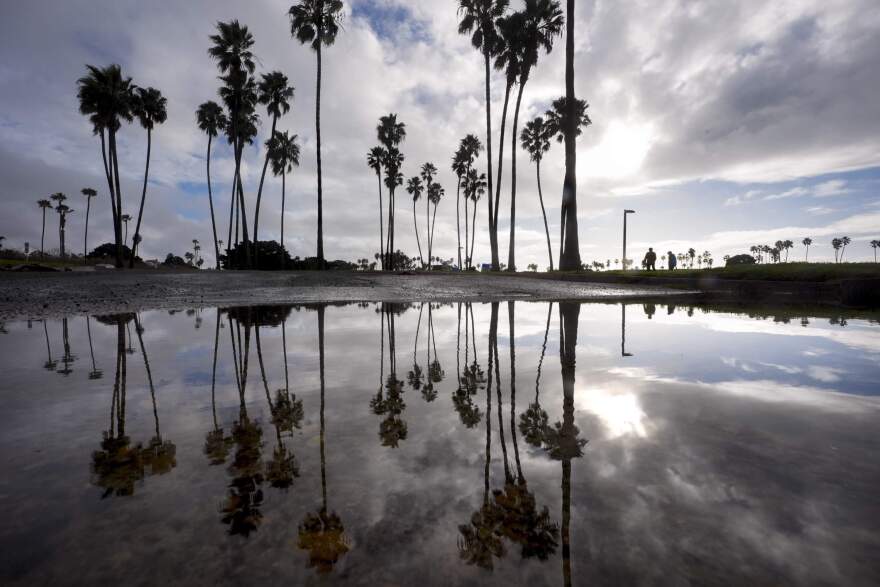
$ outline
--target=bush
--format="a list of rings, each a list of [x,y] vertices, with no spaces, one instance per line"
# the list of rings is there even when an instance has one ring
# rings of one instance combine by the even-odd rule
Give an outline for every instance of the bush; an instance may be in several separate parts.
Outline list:
[[[92,250],[87,256],[88,259],[97,259],[101,260],[108,259],[115,261],[116,251],[116,245],[108,242],[101,245]],[[128,246],[122,245],[123,259],[125,261],[129,261],[131,254],[131,250]],[[142,258],[136,257],[136,262],[140,262]]]
[[[746,254],[740,254],[729,258],[726,263],[727,267],[739,265],[751,265],[756,263],[755,258],[750,255]]]
[[[285,251],[277,241],[261,241],[257,242],[239,243],[234,247],[228,250],[226,255],[222,259],[222,265],[224,269],[247,269],[272,270],[293,269],[293,262],[286,250]],[[250,267],[247,263],[248,248],[250,255]]]
[[[172,254],[174,253],[168,253],[163,263],[163,265],[171,267],[184,266],[189,266],[187,262],[182,258]]]

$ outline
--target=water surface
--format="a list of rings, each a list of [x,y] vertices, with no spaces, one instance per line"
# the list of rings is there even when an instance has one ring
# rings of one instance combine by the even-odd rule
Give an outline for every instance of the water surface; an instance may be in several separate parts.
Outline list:
[[[651,304],[516,304],[367,304],[336,306],[265,307],[111,315],[10,323],[0,328],[0,464],[0,503],[7,516],[0,530],[0,580],[5,584],[193,583],[198,584],[287,584],[430,585],[743,584],[870,585],[879,583],[880,445],[880,327],[871,321],[801,316],[781,318]]]

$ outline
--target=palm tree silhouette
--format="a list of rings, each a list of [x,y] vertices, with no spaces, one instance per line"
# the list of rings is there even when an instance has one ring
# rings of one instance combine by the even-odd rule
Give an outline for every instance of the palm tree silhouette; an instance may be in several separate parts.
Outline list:
[[[841,240],[842,248],[840,254],[840,262],[842,262],[846,247],[848,245],[852,242],[851,241],[850,237],[846,236],[845,236],[841,238]]]
[[[64,351],[61,360],[63,364],[63,368],[57,371],[60,374],[67,376],[73,372],[73,370],[70,366],[77,358],[71,351],[69,340],[68,318],[62,318],[62,338]]]
[[[404,159],[398,148],[406,136],[405,124],[397,121],[397,115],[393,113],[381,117],[377,129],[377,137],[380,143],[384,147],[386,156],[383,165],[385,169],[385,184],[389,191],[388,230],[385,252],[388,258],[385,265],[387,269],[394,270],[393,262],[394,256],[395,201],[394,196],[397,187],[403,184],[403,176],[400,172]]]
[[[412,197],[412,208],[415,234],[417,242],[422,269],[425,267],[425,263],[420,244],[419,233],[416,218],[416,203],[421,197],[424,190],[424,186],[421,179],[417,176],[413,176],[407,182],[406,190]]]
[[[216,61],[224,84],[219,93],[229,112],[226,130],[229,142],[233,147],[235,162],[232,190],[229,237],[227,241],[231,248],[232,214],[232,203],[241,217],[241,222],[236,221],[236,236],[240,224],[245,245],[245,264],[250,267],[250,250],[243,190],[240,174],[241,161],[244,145],[251,142],[256,134],[256,125],[259,121],[254,109],[257,99],[256,84],[253,78],[255,67],[254,56],[251,50],[254,40],[247,27],[242,25],[236,19],[228,22],[217,22],[217,33],[209,37],[213,44],[208,51],[210,57]]]
[[[453,404],[462,423],[468,428],[473,428],[481,422],[482,416],[479,407],[475,405],[473,399],[481,389],[485,388],[486,380],[485,375],[478,362],[476,355],[476,348],[474,348],[474,360],[471,364],[469,360],[470,334],[469,324],[473,311],[470,303],[465,305],[465,366],[463,372],[460,365],[460,339],[461,303],[459,303],[458,321],[459,325],[459,333],[457,337],[457,364],[458,384],[453,396]]]
[[[407,438],[408,430],[407,423],[401,416],[407,406],[403,398],[404,382],[397,378],[395,316],[405,311],[408,306],[399,304],[383,303],[380,307],[380,312],[384,315],[383,328],[388,328],[389,374],[384,383],[384,388],[380,387],[376,396],[371,399],[370,404],[371,409],[375,415],[386,416],[379,426],[379,436],[383,446],[394,448],[399,447],[399,443]]]
[[[64,225],[66,221],[66,214],[72,211],[63,202],[67,199],[66,195],[60,192],[58,192],[51,195],[50,199],[56,203],[55,210],[59,215],[59,233],[60,255],[63,259],[64,256]]]
[[[91,188],[85,188],[81,190],[82,195],[86,197],[87,205],[87,209],[85,222],[84,245],[83,263],[85,264],[88,253],[88,231],[90,207],[90,202],[93,197],[97,196],[97,191]]]
[[[445,374],[439,361],[436,346],[436,338],[433,323],[433,307],[429,302],[428,307],[428,337],[426,342],[427,356],[427,365],[428,371],[425,385],[422,392],[423,398],[428,402],[432,402],[437,396],[437,392],[434,386],[443,381]],[[431,353],[433,349],[433,360]]]
[[[44,364],[44,368],[50,371],[54,371],[57,366],[57,361],[53,360],[51,353],[51,346],[49,337],[48,333],[47,322],[44,318],[42,321],[43,322],[45,338],[47,347],[47,360]]]
[[[545,153],[549,151],[551,143],[552,130],[542,117],[537,117],[531,121],[527,123],[520,136],[522,146],[529,154],[531,159],[536,165],[536,171],[538,192],[544,223],[547,241],[550,271],[553,271],[553,258],[546,212],[543,200],[540,176],[540,164]]]
[[[469,267],[473,267],[473,258],[476,230],[475,222],[476,218],[476,204],[486,192],[487,186],[486,173],[477,174],[476,169],[470,169],[467,176],[466,197],[469,197],[473,204],[471,224],[471,235],[470,251],[467,256],[467,262]]]
[[[139,316],[135,314],[134,319],[136,332],[147,376],[152,403],[155,426],[155,434],[151,439],[149,445],[144,451],[143,459],[145,466],[149,468],[151,475],[162,475],[168,473],[177,465],[176,458],[176,446],[171,442],[163,439],[161,435],[155,391],[151,370],[142,335],[144,331]]]
[[[870,245],[874,251],[874,255],[875,263],[877,263],[877,249],[880,248],[880,240],[870,240]]]
[[[116,268],[123,267],[122,229],[120,217],[122,213],[122,198],[118,166],[116,135],[123,121],[131,122],[133,118],[134,87],[131,78],[123,76],[120,66],[115,64],[103,68],[87,65],[87,75],[77,80],[79,107],[80,113],[89,117],[95,135],[100,135],[102,158],[110,195],[116,252]]]
[[[461,253],[461,241],[460,204],[462,180],[466,173],[467,169],[467,156],[464,151],[464,147],[460,144],[452,159],[451,168],[457,179],[456,204],[457,251],[458,263],[459,270],[463,269]]]
[[[809,248],[812,243],[813,242],[811,238],[807,237],[802,240],[802,244],[804,245],[806,249],[805,258],[805,262],[808,262]]]
[[[219,334],[222,320],[221,311],[218,307],[215,325],[215,331],[211,387],[211,398],[213,427],[206,436],[204,447],[204,454],[209,460],[209,464],[213,466],[225,463],[234,440],[230,436],[226,436],[223,429],[219,426],[216,408],[216,374],[219,343]]]
[[[129,262],[129,268],[133,268],[141,237],[140,230],[145,202],[149,171],[151,148],[151,137],[152,131],[156,124],[163,124],[167,118],[166,106],[167,100],[158,89],[150,88],[137,88],[133,108],[133,113],[138,119],[141,125],[147,132],[147,147],[146,162],[142,195],[133,240],[131,256]]]
[[[220,105],[213,101],[206,101],[199,106],[196,112],[197,126],[208,135],[208,141],[206,159],[206,168],[209,202],[211,216],[215,253],[216,269],[220,270],[220,249],[218,239],[212,194],[210,164],[212,139],[218,136],[219,132],[228,126],[228,121]]]
[[[375,146],[367,153],[367,163],[369,167],[375,171],[377,177],[379,190],[379,208],[380,230],[380,256],[382,269],[385,269],[384,230],[384,220],[383,218],[384,210],[382,194],[382,166],[387,154],[384,148],[380,146]]]
[[[45,218],[47,209],[53,209],[52,204],[50,200],[44,199],[39,199],[37,203],[42,212],[42,220],[41,241],[41,245],[40,249],[41,253],[41,258],[44,258],[44,249],[45,227]]]
[[[324,265],[323,235],[322,192],[321,141],[320,110],[321,99],[322,47],[334,45],[340,26],[343,4],[342,0],[300,0],[298,4],[290,7],[289,12],[291,23],[291,34],[302,44],[309,44],[316,53],[317,63],[316,102],[317,169],[318,183],[317,257],[322,269]]]
[[[458,12],[461,17],[458,30],[459,34],[470,35],[472,46],[482,52],[484,60],[485,81],[487,171],[488,175],[487,184],[490,197],[493,191],[492,156],[490,61],[497,54],[499,47],[499,36],[496,20],[505,14],[509,0],[459,0]],[[488,200],[489,227],[492,270],[499,270],[497,234],[497,221],[491,196]]]
[[[424,303],[420,303],[419,314],[417,323],[417,327],[414,339],[413,352],[413,368],[408,372],[407,379],[410,386],[413,390],[418,391],[421,389],[423,381],[423,371],[420,365],[418,365],[417,358],[418,340],[424,307]]]
[[[540,383],[543,361],[545,356],[550,323],[553,307],[552,301],[548,307],[548,312],[541,354],[538,365],[535,386],[535,400],[520,417],[519,430],[528,443],[535,447],[541,447],[544,442],[548,427],[548,414],[541,406],[539,401],[540,391]]]
[[[103,378],[103,371],[96,366],[96,361],[92,341],[90,326],[90,317],[86,316],[87,331],[92,365],[92,369],[89,373],[88,377],[91,381]]]
[[[552,50],[554,38],[561,33],[564,20],[559,4],[556,0],[526,0],[524,9],[519,19],[520,23],[516,24],[516,35],[513,43],[519,56],[516,72],[518,76],[518,92],[514,115],[511,139],[511,203],[508,271],[515,271],[515,234],[516,172],[517,129],[523,91],[528,80],[531,70],[537,63],[541,47],[549,54]]]
[[[300,163],[300,148],[297,142],[298,135],[289,135],[287,131],[281,132],[276,132],[268,144],[268,155],[271,159],[273,175],[282,177],[282,196],[280,238],[281,240],[282,252],[286,251],[284,236],[284,226],[286,195],[286,174],[293,171],[293,167],[298,167]],[[282,254],[282,270],[286,261],[286,256]]]
[[[839,238],[834,238],[831,242],[834,250],[835,256],[835,263],[839,263],[839,251],[842,245],[842,240]]]
[[[445,195],[445,190],[439,183],[433,182],[428,185],[427,192],[427,200],[429,204],[433,205],[433,210],[428,241],[428,247],[429,269],[432,269],[432,261],[439,261],[439,258],[433,257],[434,230],[436,221],[437,207],[439,203]]]
[[[298,530],[298,547],[309,552],[307,566],[314,567],[319,574],[329,573],[342,556],[350,550],[350,543],[345,534],[344,526],[340,517],[333,511],[328,508],[325,449],[325,420],[324,416],[325,398],[324,355],[324,306],[318,306],[319,362],[321,399],[320,404],[320,446],[322,501],[320,509],[315,513],[307,513]]]
[[[426,203],[426,243],[428,250],[428,268],[431,269],[431,239],[430,216],[431,194],[434,189],[433,177],[439,172],[433,163],[428,162],[422,165],[420,172],[420,176],[424,184],[424,188],[427,192]]]
[[[288,85],[288,78],[278,70],[262,75],[262,79],[258,85],[258,101],[266,106],[268,115],[271,116],[272,121],[270,133],[270,140],[275,137],[277,121],[281,116],[288,113],[290,109],[290,102],[293,98],[294,88]],[[267,149],[266,155],[261,175],[257,196],[254,219],[254,241],[258,243],[259,216],[261,203],[262,190],[271,155],[270,150]],[[255,251],[255,257],[258,256],[259,246]]]

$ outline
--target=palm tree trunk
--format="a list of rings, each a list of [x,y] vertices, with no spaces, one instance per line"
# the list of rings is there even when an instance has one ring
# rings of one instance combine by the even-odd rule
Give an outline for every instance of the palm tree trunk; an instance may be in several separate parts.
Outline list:
[[[426,235],[428,258],[427,266],[430,271],[431,268],[431,252],[430,229],[430,199],[427,194],[430,185],[429,181],[426,187]]]
[[[383,217],[384,209],[382,191],[381,171],[377,169],[377,177],[379,188],[379,201],[380,205],[379,209],[380,229],[380,261],[382,270],[386,269],[385,260],[385,251]]]
[[[475,202],[472,210],[471,233],[471,247],[469,256],[471,260],[471,264],[473,267],[473,256],[475,239],[476,231],[475,220],[477,209],[476,202]],[[496,239],[496,249],[497,247],[497,237]],[[496,255],[497,257],[497,250]]]
[[[317,150],[318,203],[317,212],[317,255],[320,268],[324,270],[323,228],[322,189],[321,141],[320,113],[322,64],[321,57],[321,44],[320,39],[316,49],[317,57],[317,72],[316,95],[316,128]]]
[[[324,306],[319,306],[317,310],[318,316],[319,359],[320,399],[320,447],[323,509],[326,511],[327,507],[326,474],[325,473],[325,422],[324,418],[325,394],[324,341]]]
[[[209,195],[209,202],[213,234],[213,240],[215,251],[216,270],[220,270],[220,257],[214,209],[213,203],[211,182],[210,163],[212,136],[209,134],[206,159],[207,183]]]
[[[232,239],[233,233],[233,227],[237,221],[235,219],[234,213],[236,209],[236,196],[235,198],[236,185],[235,178],[233,178],[232,186],[232,192],[230,198],[230,208],[228,230],[228,235],[226,243],[227,245],[227,250],[231,249],[234,243]]]
[[[114,243],[118,245],[119,241],[119,233],[117,232],[118,212],[116,207],[115,192],[112,170],[112,161],[108,165],[108,156],[104,132],[103,128],[100,133],[101,141],[102,159],[109,190],[113,225],[115,238]]]
[[[261,197],[263,189],[265,177],[269,162],[269,151],[267,149],[257,194],[254,224],[254,242],[256,243],[255,254],[255,266],[258,267],[259,247],[258,231],[259,225],[259,218],[261,203]],[[277,120],[277,116],[273,116],[271,130],[270,139],[274,137]]]
[[[488,203],[490,244],[492,269],[497,271],[499,267],[497,239],[497,232],[494,227],[495,223],[492,198],[493,188],[492,157],[491,107],[490,74],[490,57],[489,48],[487,45],[484,49],[485,85],[486,117],[486,124],[487,134],[486,138],[487,160],[487,193],[491,196],[487,198]]]
[[[212,371],[211,394],[212,404],[212,412],[214,428],[215,430],[219,429],[217,420],[215,390],[216,382],[216,374],[217,360],[219,341],[219,334],[221,318],[220,311],[218,307],[215,326],[215,334],[213,360]]]
[[[499,142],[499,147],[498,162],[494,200],[493,204],[492,223],[491,229],[495,234],[497,244],[497,229],[500,200],[500,194],[503,181],[503,163],[504,141],[506,126],[506,120],[509,103],[509,99],[513,84],[508,81],[505,88],[505,96],[503,106]],[[494,199],[490,190],[489,195],[489,200]]]
[[[46,208],[43,208],[42,220],[41,243],[41,259],[44,258],[44,246],[45,230],[45,226]]]
[[[239,154],[239,160],[237,177],[237,181],[241,222],[242,239],[246,244],[251,242],[249,238],[248,225],[246,213],[246,207],[243,188],[243,185],[240,172],[240,162],[243,152],[243,144]],[[245,247],[247,267],[250,267],[250,247]]]
[[[59,235],[60,251],[60,255],[62,259],[65,257],[65,245],[64,241],[65,225],[65,214],[59,214]]]
[[[122,234],[121,218],[122,214],[122,204],[120,183],[118,169],[118,161],[116,145],[116,131],[111,129],[109,132],[109,149],[111,161],[111,171],[113,175],[114,190],[116,201],[116,216],[114,220],[114,224],[116,251],[116,267],[120,268],[124,267],[123,256],[123,245],[121,240]]]
[[[508,265],[507,270],[513,272],[516,270],[515,257],[515,220],[516,186],[517,181],[516,170],[517,135],[518,119],[524,87],[528,79],[526,72],[521,77],[519,85],[517,99],[515,108],[511,140],[511,200],[509,249],[508,254]]]
[[[139,344],[147,375],[149,388],[151,396],[155,423],[156,438],[160,438],[160,434],[155,391],[151,371],[142,336],[142,330],[139,318],[136,315],[135,319],[136,333],[139,340]]]
[[[537,184],[539,195],[539,201],[541,206],[547,242],[550,265],[550,271],[553,271],[553,263],[552,250],[550,238],[546,212],[543,200],[540,178],[540,160],[536,161]]]
[[[458,176],[457,180],[456,203],[457,249],[457,257],[459,270],[463,270],[462,263],[461,251],[460,208],[460,198],[461,176]]]
[[[515,301],[508,301],[509,333],[510,369],[511,373],[510,394],[511,401],[510,418],[510,427],[514,450],[514,455],[517,472],[517,478],[520,483],[524,482],[524,477],[520,460],[516,435],[516,418],[515,395],[516,372],[515,371],[515,333],[514,329],[515,319]]]
[[[139,232],[141,224],[145,201],[149,170],[151,150],[151,129],[147,129],[148,135],[148,142],[146,160],[145,173],[143,185],[142,194],[133,242],[131,254],[129,262],[129,268],[133,268],[135,258],[138,248],[140,240],[140,236]]]
[[[437,204],[434,204],[434,209],[431,224],[429,244],[429,267],[430,269],[430,264],[433,246],[434,232],[435,225],[436,219],[437,208]]]
[[[574,80],[574,0],[567,0],[566,35],[566,75],[567,122],[564,134],[565,146],[565,174],[562,203],[563,222],[565,227],[564,232],[563,250],[560,257],[560,270],[580,270],[581,261],[579,251],[577,211],[576,188],[576,147],[575,142],[577,129]]]
[[[464,269],[469,269],[471,260],[470,261],[469,248],[469,224],[468,203],[469,199],[466,193],[465,195],[465,238],[465,265]]]
[[[420,244],[420,239],[419,239],[417,223],[416,217],[415,200],[413,200],[412,210],[413,212],[414,229],[418,247],[420,257],[420,261],[423,269],[425,267],[425,263]]]
[[[286,165],[282,172],[282,196],[281,219],[280,235],[282,252],[282,270],[286,269],[286,255],[285,257],[286,250],[284,238],[284,220],[285,212],[286,190]]]
[[[84,247],[83,264],[86,264],[86,259],[88,251],[87,242],[88,244],[88,229],[90,210],[90,205],[91,197],[87,196],[87,210],[85,222]]]

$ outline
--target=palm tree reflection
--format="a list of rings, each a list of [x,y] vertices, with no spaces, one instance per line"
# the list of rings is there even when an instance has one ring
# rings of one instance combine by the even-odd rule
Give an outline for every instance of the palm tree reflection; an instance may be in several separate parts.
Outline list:
[[[318,306],[318,318],[320,393],[320,447],[322,502],[319,511],[315,513],[307,513],[298,530],[298,547],[309,552],[307,566],[314,567],[320,574],[329,573],[342,556],[350,550],[350,542],[346,536],[343,524],[336,512],[328,509],[325,448],[325,419],[324,414],[325,398],[324,351],[324,306]]]
[[[92,365],[92,369],[87,376],[91,380],[101,379],[103,376],[103,371],[96,366],[96,363],[93,346],[90,325],[90,317],[86,315],[87,333],[90,353]]]
[[[222,320],[221,312],[218,307],[215,325],[215,332],[212,371],[211,396],[213,427],[206,436],[204,447],[204,454],[209,458],[209,464],[213,466],[226,463],[233,441],[232,437],[225,434],[224,430],[219,426],[216,408],[216,376],[220,329]]]
[[[471,303],[466,303],[465,308],[465,367],[463,371],[458,363],[457,368],[458,384],[452,398],[455,409],[464,425],[470,429],[481,423],[482,415],[479,408],[474,402],[474,398],[480,390],[485,389],[486,377],[478,362],[475,344],[473,349],[474,355],[473,363],[469,363],[470,335],[469,325],[473,326],[473,311]],[[457,363],[460,356],[460,339],[461,305],[459,303],[458,314],[459,332],[457,342]]]
[[[543,361],[545,356],[549,331],[550,321],[554,304],[551,302],[548,307],[548,312],[541,354],[538,365],[535,386],[535,400],[520,417],[519,428],[527,443],[537,448],[541,447],[544,441],[544,434],[549,425],[548,413],[541,407],[539,399],[540,393],[540,384]]]
[[[152,403],[155,426],[155,436],[151,439],[148,447],[144,452],[144,463],[150,470],[151,474],[160,475],[170,472],[176,465],[176,447],[172,442],[165,440],[161,437],[155,391],[151,371],[142,336],[144,331],[139,318],[136,314],[134,317],[135,327],[146,371]]]
[[[427,352],[427,361],[428,371],[427,378],[422,393],[423,398],[428,402],[434,401],[438,395],[434,385],[443,381],[445,374],[439,361],[436,346],[436,340],[433,322],[433,307],[429,302],[428,307],[428,329]],[[431,353],[433,349],[433,360]]]
[[[62,318],[62,333],[63,347],[64,351],[61,360],[64,366],[56,372],[65,376],[66,376],[74,372],[70,365],[78,358],[72,354],[69,339],[69,335],[68,318]]]
[[[42,322],[43,322],[45,337],[47,348],[47,360],[44,364],[44,369],[51,371],[55,370],[57,366],[57,362],[52,358],[51,349],[51,345],[48,333],[47,320],[43,318]]]
[[[403,398],[404,382],[397,377],[395,324],[395,317],[406,311],[408,304],[382,303],[379,310],[382,315],[382,328],[388,330],[389,367],[390,372],[384,383],[384,388],[380,387],[375,397],[371,399],[370,406],[374,414],[386,417],[380,424],[379,435],[383,446],[397,448],[402,440],[406,439],[408,430],[406,421],[401,416],[407,407]]]

